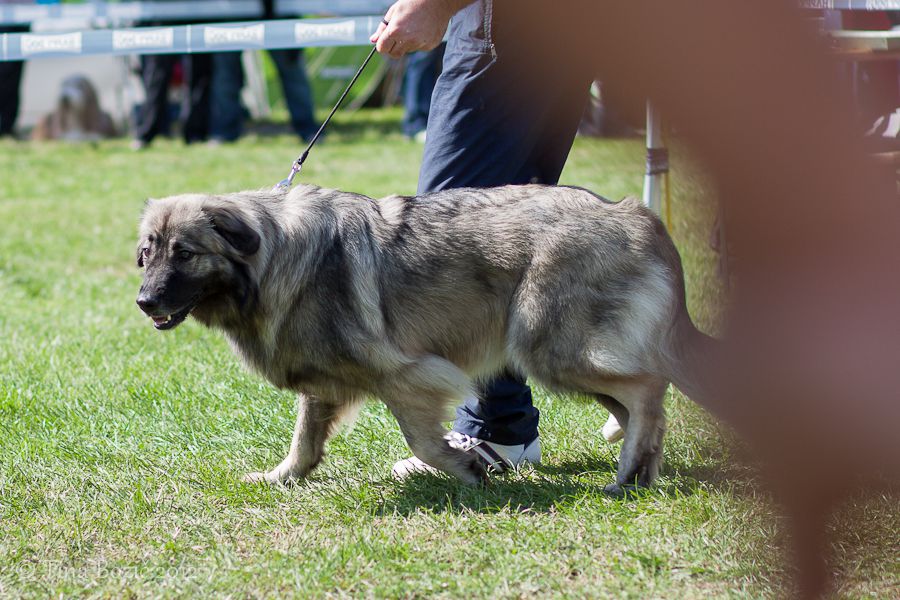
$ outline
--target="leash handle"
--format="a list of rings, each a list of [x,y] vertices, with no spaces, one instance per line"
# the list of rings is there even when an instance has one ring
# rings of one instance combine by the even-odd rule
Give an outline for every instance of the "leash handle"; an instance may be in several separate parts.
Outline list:
[[[376,52],[374,45],[370,52],[359,68],[338,100],[328,116],[323,122],[301,155],[293,163],[288,177],[282,180],[274,186],[273,191],[283,191],[291,187],[295,175],[300,172],[303,164],[308,156],[310,151],[342,103],[357,80]],[[387,24],[387,21],[383,19],[382,22]]]

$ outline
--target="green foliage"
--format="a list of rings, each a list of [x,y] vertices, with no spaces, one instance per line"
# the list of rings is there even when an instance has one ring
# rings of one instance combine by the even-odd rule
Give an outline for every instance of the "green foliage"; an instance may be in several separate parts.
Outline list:
[[[729,436],[677,392],[668,399],[667,462],[657,487],[624,502],[601,493],[613,478],[617,451],[598,435],[607,414],[596,406],[538,392],[545,463],[500,477],[486,489],[469,488],[449,478],[427,476],[400,483],[389,478],[392,462],[409,455],[395,422],[381,404],[369,403],[354,426],[331,441],[327,459],[310,479],[287,490],[240,483],[242,473],[275,465],[285,452],[293,421],[293,398],[243,370],[220,336],[192,322],[166,334],[154,330],[133,304],[140,281],[134,258],[136,226],[145,198],[190,191],[220,192],[266,187],[283,178],[301,147],[292,137],[253,138],[216,149],[161,140],[144,153],[132,153],[123,141],[87,146],[0,142],[0,532],[0,597],[191,597],[574,597],[647,598],[772,597],[786,578],[780,531],[769,501],[751,483],[752,472],[732,465]],[[324,144],[314,149],[300,179],[376,196],[414,191],[421,148],[400,136],[397,110],[342,115]],[[688,268],[691,312],[708,331],[716,325],[719,290],[705,238],[712,218],[703,181],[680,161],[674,175],[673,229]],[[838,547],[844,577],[843,592],[852,597],[888,597],[897,582],[897,504],[886,499],[864,507],[876,527]],[[613,199],[641,192],[642,150],[639,142],[578,140],[562,181],[588,187]]]

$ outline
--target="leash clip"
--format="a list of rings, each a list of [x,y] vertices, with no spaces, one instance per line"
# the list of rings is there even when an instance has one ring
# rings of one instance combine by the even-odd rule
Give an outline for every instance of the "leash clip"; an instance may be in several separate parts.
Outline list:
[[[280,192],[288,190],[292,185],[293,180],[296,174],[300,172],[302,165],[298,160],[293,162],[289,175],[284,179],[278,182],[272,189],[273,192]]]
[[[290,188],[295,175],[299,172],[310,151],[321,135],[326,126],[327,126],[359,77],[376,52],[376,47],[373,47],[347,86],[327,117],[312,138],[304,151],[296,161],[292,164],[291,171],[287,178],[277,183],[273,188],[272,192],[279,192],[284,191]],[[384,18],[382,23],[387,24]]]

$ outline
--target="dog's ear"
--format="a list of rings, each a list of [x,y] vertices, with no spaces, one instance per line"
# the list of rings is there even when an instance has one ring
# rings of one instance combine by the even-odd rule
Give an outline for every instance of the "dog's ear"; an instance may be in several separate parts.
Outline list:
[[[224,207],[210,207],[204,209],[211,221],[214,230],[220,235],[236,250],[243,256],[248,256],[257,252],[261,243],[260,236],[240,215],[238,211]]]
[[[145,266],[143,254],[143,250],[144,246],[147,241],[147,236],[141,233],[141,238],[136,250],[136,262],[138,267],[142,268]],[[141,220],[144,220],[151,206],[156,201],[149,197],[145,199],[142,209],[141,215]]]

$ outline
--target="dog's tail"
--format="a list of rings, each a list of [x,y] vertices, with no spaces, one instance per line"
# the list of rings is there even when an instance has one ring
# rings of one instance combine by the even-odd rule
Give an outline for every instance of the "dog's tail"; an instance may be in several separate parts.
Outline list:
[[[720,357],[722,342],[698,330],[685,309],[681,309],[671,329],[667,346],[661,354],[661,369],[664,376],[693,401],[704,406],[710,405],[713,386],[711,379],[705,375],[715,371],[711,364]]]

